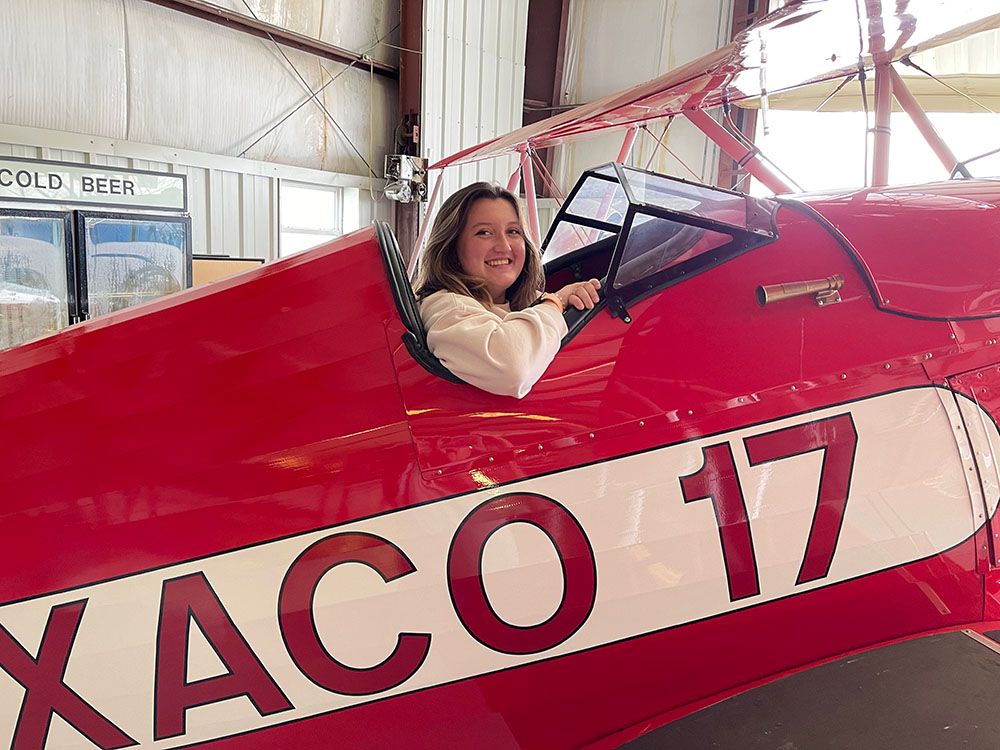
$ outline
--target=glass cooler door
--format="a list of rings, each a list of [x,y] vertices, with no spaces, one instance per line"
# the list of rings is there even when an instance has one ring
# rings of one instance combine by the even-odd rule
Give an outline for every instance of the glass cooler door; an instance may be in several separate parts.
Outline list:
[[[79,211],[77,215],[77,226],[81,306],[82,315],[89,318],[127,308],[190,287],[192,259],[190,218],[143,215],[110,214]]]
[[[0,209],[0,349],[5,349],[57,331],[76,321],[77,313],[71,243],[72,235],[70,213],[6,209]]]

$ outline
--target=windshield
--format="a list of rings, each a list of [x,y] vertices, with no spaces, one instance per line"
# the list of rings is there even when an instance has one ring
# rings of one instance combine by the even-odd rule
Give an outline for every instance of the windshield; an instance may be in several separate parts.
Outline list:
[[[609,292],[627,289],[654,276],[658,277],[640,285],[647,291],[672,274],[669,270],[679,266],[678,274],[692,273],[776,237],[772,218],[778,203],[615,164],[609,164],[584,173],[558,214],[542,247],[545,262],[563,258],[558,267],[573,263],[573,255],[577,253],[581,261],[586,258],[591,271],[600,258],[606,254],[606,281],[611,281]],[[611,242],[599,242],[617,235],[614,252],[610,253]]]
[[[557,226],[545,245],[544,259],[546,262],[566,255],[584,247],[591,245],[614,234],[610,231],[593,228],[574,223],[570,221],[561,221]]]
[[[661,271],[732,242],[732,235],[663,218],[639,213],[635,217],[627,234],[617,271],[614,277],[614,289],[620,289]]]
[[[567,207],[567,213],[621,226],[629,206],[629,201],[622,187],[617,181],[587,176]]]
[[[710,219],[742,229],[747,229],[747,202],[745,196],[728,193],[718,190],[689,183],[673,180],[659,175],[640,172],[630,169],[623,169],[630,190],[636,202],[673,211]]]

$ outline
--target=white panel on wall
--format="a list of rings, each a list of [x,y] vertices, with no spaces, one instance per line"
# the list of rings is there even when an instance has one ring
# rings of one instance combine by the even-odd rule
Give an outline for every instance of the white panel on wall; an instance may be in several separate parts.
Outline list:
[[[39,158],[47,160],[77,163],[86,163],[86,154],[74,151],[62,149],[41,148]]]
[[[183,165],[176,165],[170,171],[180,174],[185,174],[188,192],[188,205],[192,220],[192,244],[194,252],[200,254],[212,253],[208,232],[209,224],[209,207],[207,186],[209,170],[202,168]]]
[[[125,136],[127,97],[127,70],[124,37],[124,12],[121,0],[5,0],[0,6],[0,113],[0,121],[30,124],[37,127],[103,134],[114,139]]]
[[[142,159],[131,159],[131,168],[144,170],[165,172],[170,171],[170,165],[165,162],[161,162]]]
[[[459,137],[461,143],[472,144],[480,142],[480,111],[482,62],[484,58],[482,40],[483,32],[481,4],[474,2],[470,2],[465,5],[466,10],[462,32],[463,54],[463,64],[460,77],[456,75],[452,77],[461,83],[460,114],[461,131]],[[478,180],[478,165],[463,165],[459,170],[461,184],[468,184]]]
[[[130,164],[130,160],[124,157],[116,156],[111,156],[103,154],[89,154],[88,163],[95,165],[122,168],[129,168]]]
[[[242,257],[267,257],[272,246],[274,230],[272,224],[274,220],[272,205],[272,193],[276,188],[273,179],[260,176],[243,174],[241,178],[240,199],[240,213],[242,236],[240,248]]]
[[[215,253],[233,256],[241,255],[240,249],[242,245],[239,194],[240,174],[221,170],[212,170],[209,181],[209,192],[210,246]]]
[[[447,3],[446,12],[445,75],[443,83],[444,93],[443,103],[445,139],[442,145],[447,150],[453,144],[459,144],[457,148],[462,148],[462,122],[464,114],[463,79],[465,49],[464,40],[464,2]]]
[[[479,92],[479,104],[480,118],[475,139],[477,143],[481,143],[488,139],[486,135],[495,130],[498,113],[498,105],[496,93],[496,85],[499,67],[499,58],[485,53],[482,60],[481,81]],[[477,179],[485,179],[487,175],[492,174],[493,166],[477,162],[475,166],[477,171]]]

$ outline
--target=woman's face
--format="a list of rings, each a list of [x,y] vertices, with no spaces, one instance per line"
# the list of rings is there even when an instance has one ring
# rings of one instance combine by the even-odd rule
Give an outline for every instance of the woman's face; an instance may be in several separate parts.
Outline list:
[[[488,292],[495,303],[506,302],[506,291],[516,280],[523,269],[525,258],[525,245],[515,208],[506,199],[480,198],[473,202],[457,241],[457,253],[463,271],[467,274],[485,281]]]

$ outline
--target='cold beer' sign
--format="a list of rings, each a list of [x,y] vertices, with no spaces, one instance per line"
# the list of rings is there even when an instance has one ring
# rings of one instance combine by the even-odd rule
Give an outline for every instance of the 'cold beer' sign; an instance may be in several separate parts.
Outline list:
[[[183,211],[187,210],[185,176],[166,173],[129,170],[78,164],[20,159],[0,158],[0,200],[29,201],[62,204],[90,204],[149,209]]]

